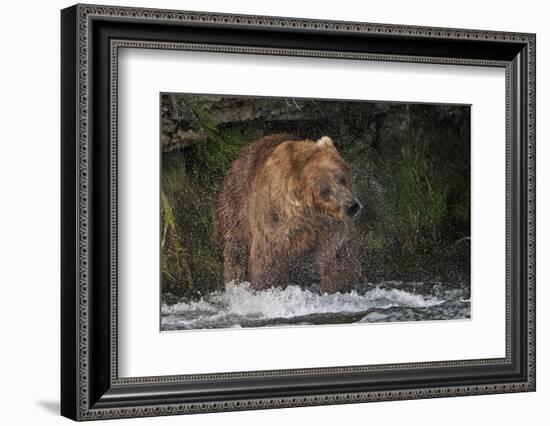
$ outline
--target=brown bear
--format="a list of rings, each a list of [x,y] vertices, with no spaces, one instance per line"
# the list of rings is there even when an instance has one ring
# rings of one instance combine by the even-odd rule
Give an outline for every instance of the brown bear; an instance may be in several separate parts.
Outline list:
[[[224,268],[224,282],[237,281],[250,281],[252,289],[259,290],[276,286],[285,287],[292,282],[305,286],[305,271],[314,271],[322,293],[346,292],[352,289],[360,277],[361,270],[357,254],[352,220],[359,215],[361,205],[352,192],[352,184],[348,165],[340,156],[330,138],[325,136],[317,141],[301,140],[289,135],[277,134],[263,137],[244,148],[232,165],[224,181],[223,188],[218,201],[218,227],[223,246]]]

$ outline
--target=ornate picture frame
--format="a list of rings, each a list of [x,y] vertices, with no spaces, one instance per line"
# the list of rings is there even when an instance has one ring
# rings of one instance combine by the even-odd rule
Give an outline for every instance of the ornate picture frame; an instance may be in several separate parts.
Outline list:
[[[61,414],[74,420],[87,420],[362,402],[535,391],[535,34],[377,24],[86,5],[77,5],[61,11],[62,92],[61,149],[62,234],[61,331]],[[117,265],[118,247],[117,125],[118,53],[120,48],[178,50],[415,63],[489,66],[503,68],[506,74],[506,238],[506,354],[501,358],[309,368],[141,377],[119,377]]]

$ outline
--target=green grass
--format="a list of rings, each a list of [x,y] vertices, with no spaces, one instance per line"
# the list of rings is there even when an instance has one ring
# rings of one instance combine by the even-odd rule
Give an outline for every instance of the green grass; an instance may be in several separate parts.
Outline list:
[[[172,208],[164,191],[161,195],[162,205],[162,221],[163,225],[161,239],[162,261],[162,273],[168,283],[174,283],[181,282],[186,284],[188,288],[193,288],[193,279],[189,264],[189,255],[187,251],[184,247],[181,238],[181,233]]]
[[[418,143],[408,143],[402,146],[400,167],[397,175],[390,185],[390,210],[387,214],[387,224],[394,234],[403,252],[409,254],[414,253],[423,240],[430,238],[432,244],[439,239],[439,227],[447,211],[446,196],[447,189],[444,184],[434,176],[431,164],[426,155],[426,148],[424,144]]]
[[[163,153],[162,166],[162,234],[161,239],[163,290],[179,297],[194,298],[220,288],[223,283],[223,267],[216,223],[217,195],[221,188],[224,176],[241,149],[259,136],[259,132],[247,132],[234,128],[219,128],[214,125],[212,120],[200,110],[200,106],[195,101],[194,105],[203,127],[207,132],[207,140],[175,152]]]

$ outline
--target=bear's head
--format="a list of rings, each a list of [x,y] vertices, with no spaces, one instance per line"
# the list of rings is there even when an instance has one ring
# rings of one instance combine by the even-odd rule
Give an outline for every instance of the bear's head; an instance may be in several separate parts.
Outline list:
[[[292,193],[295,197],[291,201],[322,217],[336,219],[340,221],[346,221],[354,219],[359,216],[362,206],[352,191],[352,182],[348,165],[340,156],[331,138],[325,136],[317,141],[299,142],[300,148],[295,147],[294,154],[294,171],[291,181]]]

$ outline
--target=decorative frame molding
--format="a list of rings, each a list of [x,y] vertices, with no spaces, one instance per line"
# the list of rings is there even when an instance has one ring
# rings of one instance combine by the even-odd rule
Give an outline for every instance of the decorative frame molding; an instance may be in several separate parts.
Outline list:
[[[533,34],[315,20],[83,5],[77,5],[62,11],[62,179],[62,414],[76,420],[128,417],[315,405],[528,391],[535,390],[535,40]],[[117,324],[117,91],[118,49],[125,47],[208,51],[249,54],[308,56],[345,59],[490,66],[506,68],[506,187],[507,201],[506,224],[506,358],[442,362],[211,374],[201,375],[119,378],[117,364],[118,329]],[[312,32],[330,37],[348,35],[352,43],[356,36],[376,40],[370,51],[338,50],[276,46],[272,47],[175,40],[161,34],[159,41],[140,39],[124,32],[123,25],[134,22],[153,32],[168,25],[201,30],[214,27],[237,33],[249,30],[298,36]],[[286,394],[273,384],[273,396],[260,398],[229,395],[206,399],[187,395],[172,400],[163,395],[163,388],[189,384],[212,388],[230,380],[245,379],[265,388],[270,380],[312,377],[324,382],[350,375],[349,391],[317,391],[305,394],[289,390]],[[438,370],[436,376],[456,368],[465,370],[490,366],[516,371],[515,379],[492,381],[479,380],[467,385],[445,385],[414,387],[400,385],[393,389],[370,390],[355,383],[362,374],[384,372],[398,375],[410,370]],[[464,57],[429,54],[408,55],[385,51],[385,41],[428,45],[422,52],[435,51],[431,42],[448,42],[460,53],[462,45],[480,48]],[[107,172],[107,182],[91,167],[90,157]],[[108,253],[108,265],[97,266],[100,246]],[[106,147],[96,141],[108,134]],[[105,228],[109,235],[99,235],[95,229]],[[135,395],[138,386],[141,394],[149,392],[150,398]],[[98,275],[109,280],[100,283]],[[97,100],[107,98],[108,105]],[[103,38],[102,31],[111,33]],[[124,33],[124,39],[115,35]]]

